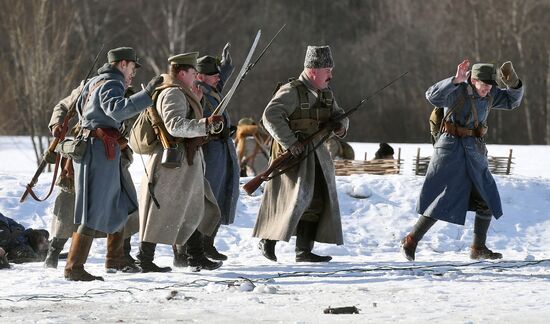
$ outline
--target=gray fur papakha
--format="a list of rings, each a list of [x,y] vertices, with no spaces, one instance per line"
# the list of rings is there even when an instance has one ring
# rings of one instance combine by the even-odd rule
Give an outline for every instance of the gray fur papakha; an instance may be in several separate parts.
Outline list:
[[[304,63],[304,68],[315,68],[313,69],[322,68],[334,68],[334,63],[329,45],[323,46],[308,46],[306,52]]]

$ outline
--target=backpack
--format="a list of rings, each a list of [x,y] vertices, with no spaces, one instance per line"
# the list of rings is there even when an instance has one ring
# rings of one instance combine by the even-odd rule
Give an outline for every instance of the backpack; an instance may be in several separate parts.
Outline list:
[[[150,117],[149,119],[148,107],[146,110],[141,112],[131,128],[129,135],[129,144],[133,151],[139,154],[152,154],[160,143],[160,142],[154,129]]]
[[[156,112],[155,108],[158,96],[162,90],[171,87],[177,87],[177,85],[166,85],[157,88],[153,94],[153,105],[140,113],[133,125],[129,135],[129,144],[133,151],[139,154],[153,154],[161,143],[161,142],[155,130],[155,127],[159,127],[164,128],[164,125],[162,121],[155,112]],[[152,122],[154,118],[156,122]],[[151,116],[151,114],[155,115],[157,116]]]

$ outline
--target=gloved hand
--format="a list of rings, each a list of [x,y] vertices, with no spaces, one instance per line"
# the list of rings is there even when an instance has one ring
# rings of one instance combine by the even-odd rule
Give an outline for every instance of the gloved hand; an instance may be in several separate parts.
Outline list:
[[[212,115],[208,117],[207,117],[206,121],[207,125],[207,129],[211,132],[215,130],[219,130],[222,126],[222,123],[224,119],[222,115]]]
[[[68,130],[68,127],[63,127],[63,124],[56,124],[52,129],[52,134],[55,138],[62,139],[66,134]]]
[[[515,88],[517,87],[519,83],[519,79],[515,71],[511,61],[506,61],[508,62],[503,63],[500,69],[501,81],[509,88]]]
[[[163,77],[163,76],[158,75],[160,76],[156,76],[151,79],[145,88],[145,90],[150,97],[152,98],[154,92],[157,87],[162,84],[164,80]]]
[[[229,49],[231,46],[231,45],[228,41],[224,47],[222,51],[221,65],[230,64],[232,63],[232,59],[230,53],[229,54]]]
[[[305,147],[300,141],[296,141],[295,143],[291,145],[288,149],[290,152],[294,157],[298,157],[305,151]]]

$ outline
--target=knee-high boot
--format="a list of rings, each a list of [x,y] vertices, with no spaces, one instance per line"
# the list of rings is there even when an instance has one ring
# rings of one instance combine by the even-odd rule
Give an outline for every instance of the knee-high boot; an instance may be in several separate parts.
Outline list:
[[[475,221],[474,226],[474,237],[470,252],[470,258],[475,260],[490,259],[500,259],[504,256],[501,253],[495,252],[486,247],[486,239],[492,216],[491,214],[486,214],[476,213]]]
[[[318,224],[315,222],[303,221],[299,221],[296,232],[296,262],[328,262],[333,258],[330,256],[320,256],[315,254],[311,252],[313,248]]]
[[[213,270],[217,269],[222,266],[223,262],[221,261],[212,261],[205,256],[202,238],[203,235],[196,229],[194,232],[185,244],[186,248],[186,254],[188,257],[188,266],[194,271],[200,271],[201,269],[208,270]]]
[[[75,232],[72,237],[72,241],[65,268],[64,275],[67,280],[76,281],[88,281],[99,280],[103,281],[103,278],[99,276],[94,276],[85,271],[84,267],[93,241],[93,237]]]
[[[172,270],[171,267],[160,267],[153,263],[154,256],[156,247],[156,243],[145,242],[141,241],[139,251],[137,257],[139,265],[144,273],[151,272],[169,272]]]

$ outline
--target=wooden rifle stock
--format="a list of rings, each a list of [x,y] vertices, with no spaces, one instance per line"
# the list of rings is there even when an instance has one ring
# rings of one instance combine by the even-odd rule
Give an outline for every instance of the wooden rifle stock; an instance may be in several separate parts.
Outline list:
[[[24,202],[28,195],[30,194],[35,200],[40,201],[46,200],[52,193],[55,183],[55,179],[57,176],[58,167],[60,162],[60,155],[57,153],[53,178],[49,192],[45,198],[39,199],[34,193],[32,189],[36,184],[40,175],[43,171],[48,162],[46,161],[45,157],[52,154],[60,141],[64,139],[68,130],[69,121],[76,115],[76,99],[71,105],[62,123],[62,134],[54,139],[43,156],[38,168],[30,182],[27,184],[26,189],[21,198],[20,203]],[[84,80],[85,83],[90,77],[99,58],[99,57],[103,50],[104,44],[102,45],[93,62],[93,63]],[[82,95],[83,88],[80,92],[79,97]]]
[[[266,170],[257,175],[245,184],[244,183],[243,188],[248,195],[250,195],[256,191],[260,187],[262,183],[269,180],[269,176],[272,172],[292,159],[292,154],[287,150],[280,156],[271,163]]]
[[[62,132],[59,137],[54,138],[50,144],[48,148],[42,157],[42,159],[36,171],[31,180],[27,185],[25,191],[20,199],[20,203],[24,202],[29,194],[37,201],[42,201],[47,199],[52,193],[55,182],[60,161],[60,157],[58,153],[55,153],[55,149],[60,141],[64,139],[68,130],[68,126],[71,119],[75,116],[76,112],[75,104],[74,102],[71,106],[64,119],[61,128]],[[45,168],[48,163],[46,157],[52,154],[56,154],[56,158],[53,177],[49,192],[48,193],[45,198],[41,199],[37,197],[34,193],[32,189],[36,184],[40,175],[41,175]]]
[[[154,107],[147,108],[147,112],[153,128],[164,149],[170,148],[173,142],[173,138],[169,135],[165,127],[163,122],[158,113]]]

